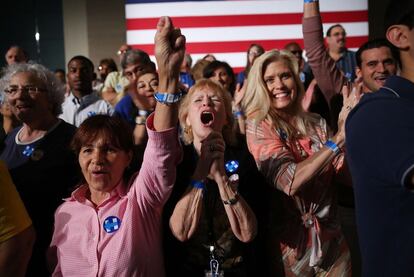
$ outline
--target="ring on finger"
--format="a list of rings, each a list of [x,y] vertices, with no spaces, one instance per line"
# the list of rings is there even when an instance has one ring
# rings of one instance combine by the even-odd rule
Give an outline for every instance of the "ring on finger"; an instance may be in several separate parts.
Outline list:
[[[349,106],[346,106],[347,111],[348,110],[351,110],[352,108],[352,107],[348,105]]]

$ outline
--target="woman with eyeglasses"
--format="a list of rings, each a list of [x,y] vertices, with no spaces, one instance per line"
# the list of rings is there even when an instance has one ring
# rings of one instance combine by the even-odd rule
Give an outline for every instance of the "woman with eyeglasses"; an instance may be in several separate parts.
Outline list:
[[[59,119],[58,115],[63,111],[61,107],[64,97],[64,86],[56,79],[55,74],[39,64],[27,63],[29,64],[15,64],[6,68],[4,75],[0,81],[0,87],[3,92],[13,114],[24,124],[10,132],[5,139],[1,150],[0,159],[6,163],[16,187],[33,222],[37,237],[27,271],[29,275],[34,274],[38,276],[47,276],[48,272],[46,266],[45,254],[52,235],[53,227],[53,215],[55,210],[61,202],[63,197],[67,196],[70,188],[78,181],[76,159],[69,148],[70,141],[75,131],[75,127]]]

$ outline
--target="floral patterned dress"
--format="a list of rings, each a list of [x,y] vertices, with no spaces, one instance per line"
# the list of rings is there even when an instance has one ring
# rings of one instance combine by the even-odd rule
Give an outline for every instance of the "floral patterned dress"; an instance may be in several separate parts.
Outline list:
[[[342,167],[345,155],[340,154],[317,175],[307,183],[294,195],[290,197],[290,190],[293,180],[297,164],[321,149],[328,138],[326,122],[321,118],[310,131],[311,135],[307,137],[290,138],[281,130],[276,130],[269,121],[265,120],[258,124],[251,120],[247,120],[247,130],[246,134],[249,149],[253,156],[259,169],[273,187],[283,192],[280,212],[272,210],[269,232],[270,239],[268,241],[274,242],[273,249],[279,244],[280,250],[279,264],[282,269],[274,272],[284,271],[285,276],[333,276],[338,277],[351,275],[350,260],[350,254],[340,229],[339,223],[336,217],[335,189],[331,182],[335,175]]]

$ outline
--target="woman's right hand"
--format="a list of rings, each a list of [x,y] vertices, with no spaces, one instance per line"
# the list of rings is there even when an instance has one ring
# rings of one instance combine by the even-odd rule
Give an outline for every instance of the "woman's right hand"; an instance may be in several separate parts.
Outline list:
[[[345,123],[348,116],[350,112],[358,103],[361,97],[362,89],[362,83],[355,83],[354,85],[348,84],[349,85],[344,85],[342,90],[343,100],[343,106],[340,112],[338,119],[338,131],[337,135],[343,135],[343,139],[345,136]]]

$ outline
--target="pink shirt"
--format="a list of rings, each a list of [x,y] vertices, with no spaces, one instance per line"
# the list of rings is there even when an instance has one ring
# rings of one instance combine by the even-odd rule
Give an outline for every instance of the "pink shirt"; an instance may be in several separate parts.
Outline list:
[[[110,197],[96,208],[85,196],[88,190],[86,183],[73,192],[71,197],[67,199],[57,210],[55,214],[55,228],[51,244],[51,254],[56,250],[57,265],[52,276],[165,276],[164,270],[161,235],[161,215],[163,206],[170,194],[175,181],[176,167],[181,158],[181,149],[179,145],[176,128],[158,132],[152,131],[153,115],[148,118],[147,132],[149,140],[145,151],[143,163],[138,175],[128,189],[122,181],[111,193]]]

